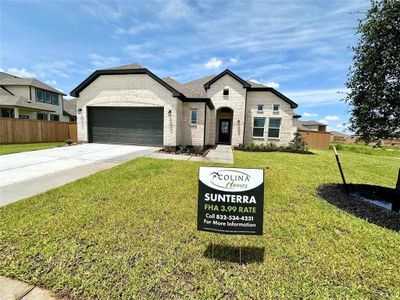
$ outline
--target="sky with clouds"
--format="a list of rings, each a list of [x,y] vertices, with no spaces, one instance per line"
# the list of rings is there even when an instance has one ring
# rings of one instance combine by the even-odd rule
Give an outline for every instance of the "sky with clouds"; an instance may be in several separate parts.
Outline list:
[[[183,83],[204,76],[218,73],[228,68],[243,78],[274,87],[299,104],[297,112],[303,115],[302,120],[318,120],[328,124],[329,129],[341,131],[349,117],[347,104],[341,102],[345,92],[344,84],[353,57],[349,46],[354,46],[357,40],[354,29],[369,7],[369,1],[198,1],[172,0],[148,1],[53,1],[1,0],[0,5],[0,69],[18,76],[35,77],[63,91],[67,94],[95,70],[124,64],[137,63],[144,65],[160,77],[170,76]]]

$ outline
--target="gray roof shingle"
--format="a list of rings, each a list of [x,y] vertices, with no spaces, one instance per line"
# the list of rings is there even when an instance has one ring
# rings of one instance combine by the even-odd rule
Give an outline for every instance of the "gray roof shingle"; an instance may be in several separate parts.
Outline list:
[[[132,64],[130,64],[126,65],[118,66],[110,68],[107,69],[109,70],[124,70],[137,69],[141,69],[145,68],[141,65],[136,63]]]
[[[2,72],[0,72],[0,86],[31,86],[39,88],[56,93],[65,95],[62,92],[38,80],[34,78],[23,78],[15,76]]]
[[[64,98],[63,99],[63,109],[67,114],[71,116],[75,116],[77,115],[76,108],[76,99],[72,99],[68,100]]]
[[[161,79],[165,82],[184,95],[185,97],[190,98],[203,98],[203,94],[197,92],[188,86],[184,85],[170,77],[166,77],[166,78]]]
[[[311,120],[309,121],[300,121],[300,122],[303,126],[306,125],[321,125],[325,126],[327,125],[321,122]]]
[[[0,106],[4,106],[17,107],[27,108],[38,111],[42,111],[53,112],[53,110],[47,108],[35,102],[33,102],[26,98],[21,96],[8,95],[4,95],[1,91],[0,98]]]

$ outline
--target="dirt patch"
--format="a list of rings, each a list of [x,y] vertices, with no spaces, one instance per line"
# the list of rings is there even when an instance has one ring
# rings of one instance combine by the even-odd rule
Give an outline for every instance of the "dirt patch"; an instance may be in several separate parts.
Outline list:
[[[354,215],[376,225],[400,232],[400,213],[386,209],[362,200],[358,197],[350,195],[356,191],[357,192],[364,197],[374,200],[384,200],[392,202],[398,201],[394,189],[376,186],[366,185],[349,185],[350,196],[347,194],[342,184],[326,184],[321,186],[317,189],[318,195],[326,201],[342,210]]]

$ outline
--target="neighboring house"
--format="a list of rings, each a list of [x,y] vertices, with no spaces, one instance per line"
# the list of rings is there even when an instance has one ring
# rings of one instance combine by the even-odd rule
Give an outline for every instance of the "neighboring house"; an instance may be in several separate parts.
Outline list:
[[[350,137],[350,135],[345,134],[341,132],[336,131],[332,131],[330,132],[331,136],[331,141],[334,142],[346,142]]]
[[[67,118],[69,122],[76,122],[76,99],[72,99],[68,100],[64,98],[63,99],[63,115]]]
[[[298,105],[273,88],[244,80],[229,70],[224,71],[218,75],[209,76],[183,84],[169,77],[161,79],[147,69],[137,64],[102,70],[97,70],[72,91],[71,95],[77,98],[77,116],[78,138],[79,142],[95,142],[165,146],[188,145],[213,145],[219,143],[237,145],[244,143],[267,143],[286,144],[292,139],[297,128],[294,120],[296,116],[293,111]]]
[[[2,72],[0,72],[0,117],[18,118],[25,119],[33,119],[59,121],[69,121],[69,117],[65,117],[63,113],[63,93],[36,79],[32,78],[23,78]]]
[[[318,131],[322,131],[325,132],[327,127],[327,125],[323,123],[316,121],[299,121],[300,124],[299,124],[298,128],[304,130]]]

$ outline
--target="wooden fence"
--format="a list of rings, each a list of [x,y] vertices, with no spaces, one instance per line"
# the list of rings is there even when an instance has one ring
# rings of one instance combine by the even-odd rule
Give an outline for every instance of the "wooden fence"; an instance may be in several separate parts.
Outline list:
[[[329,149],[330,143],[330,132],[314,131],[302,130],[298,130],[298,131],[303,139],[307,144],[310,148],[325,149],[323,150]]]
[[[64,141],[70,139],[74,142],[77,142],[77,127],[76,123],[61,122],[55,121],[32,120],[28,119],[0,118],[0,144],[10,144],[43,142]]]

